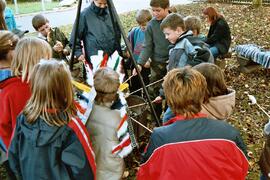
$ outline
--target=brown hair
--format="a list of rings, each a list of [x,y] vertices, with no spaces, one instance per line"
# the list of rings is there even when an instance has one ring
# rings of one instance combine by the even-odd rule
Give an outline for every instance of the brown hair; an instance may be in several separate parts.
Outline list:
[[[178,28],[176,27],[181,27],[184,31],[185,29],[185,24],[183,19],[182,16],[176,13],[172,13],[170,14],[163,19],[161,24],[160,25],[160,26],[162,30],[166,28],[171,28],[169,29],[175,30]]]
[[[6,7],[6,1],[4,0],[0,0],[0,30],[8,30],[5,20],[4,15],[4,11]]]
[[[169,8],[170,5],[169,0],[151,0],[150,2],[150,6],[153,7],[160,7],[164,9]]]
[[[177,8],[174,6],[170,6],[169,11],[171,13],[177,13]]]
[[[96,97],[95,98],[95,102],[100,105],[104,105],[104,103],[109,103],[114,101],[117,97],[117,92],[120,85],[119,76],[117,72],[116,72],[112,69],[108,67],[104,67],[106,68],[101,68],[96,71],[94,75],[94,87],[97,93]]]
[[[140,25],[148,22],[152,19],[152,15],[150,11],[146,9],[141,9],[143,10],[139,10],[136,15],[136,17],[135,17],[138,24]]]
[[[203,10],[203,14],[208,16],[210,21],[211,21],[212,24],[218,20],[219,18],[224,17],[216,11],[213,7],[208,7]]]
[[[184,18],[186,30],[190,30],[194,32],[194,30],[196,30],[198,35],[199,34],[200,34],[201,25],[201,21],[199,17],[195,16],[188,16]]]
[[[210,97],[214,97],[222,95],[228,94],[228,91],[224,77],[224,73],[223,72],[217,65],[209,63],[202,63],[193,67],[194,69],[198,71],[205,77],[207,84],[207,92],[205,97],[204,102],[208,102],[208,100]]]
[[[207,87],[206,81],[202,74],[195,70],[188,67],[178,69],[174,69],[168,72],[164,79],[163,85],[164,91],[166,98],[166,100],[169,106],[176,115],[182,115],[188,118],[192,117],[195,114],[199,113],[201,110],[201,105],[203,102]]]
[[[0,31],[0,60],[6,60],[7,58],[8,53],[12,50],[14,50],[19,40],[19,37],[11,32],[9,31]]]
[[[49,22],[47,18],[46,18],[41,14],[37,14],[39,15],[35,15],[32,20],[32,24],[36,31],[37,29],[37,32],[39,28]]]
[[[22,80],[28,82],[32,71],[35,64],[37,64],[40,60],[41,59],[50,59],[52,56],[52,50],[49,44],[45,41],[36,37],[23,37],[18,43],[15,49],[15,51],[11,67],[12,74],[15,76],[21,76]]]
[[[30,77],[32,95],[25,107],[23,112],[26,116],[28,123],[34,123],[41,116],[48,125],[55,126],[61,126],[68,123],[73,115],[74,116],[76,112],[75,109],[73,97],[73,89],[71,81],[71,74],[67,66],[63,61],[61,62],[54,60],[43,60],[35,66],[32,73]]]

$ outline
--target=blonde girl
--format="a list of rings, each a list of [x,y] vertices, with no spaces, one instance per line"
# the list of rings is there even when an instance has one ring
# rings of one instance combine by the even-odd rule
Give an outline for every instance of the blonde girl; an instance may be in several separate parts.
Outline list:
[[[82,144],[80,137],[88,136],[87,134],[79,135],[74,128],[74,124],[80,124],[78,119],[74,119],[76,114],[73,97],[73,92],[71,80],[71,75],[67,67],[64,62],[59,62],[54,59],[49,61],[42,61],[34,67],[34,69],[30,76],[31,88],[32,94],[24,109],[22,114],[18,117],[15,132],[9,150],[9,159],[11,168],[17,176],[23,179],[94,179],[93,172],[87,154]],[[77,122],[72,124],[73,120]],[[80,126],[81,130],[84,127]]]
[[[5,145],[8,149],[13,129],[15,127],[17,115],[21,112],[25,105],[31,94],[29,85],[28,81],[33,69],[34,65],[38,63],[42,58],[47,59],[51,58],[52,53],[49,45],[47,42],[37,38],[27,37],[20,40],[15,49],[14,56],[11,65],[11,69],[13,77],[6,80],[0,87],[0,135]],[[42,81],[42,79],[39,80]]]

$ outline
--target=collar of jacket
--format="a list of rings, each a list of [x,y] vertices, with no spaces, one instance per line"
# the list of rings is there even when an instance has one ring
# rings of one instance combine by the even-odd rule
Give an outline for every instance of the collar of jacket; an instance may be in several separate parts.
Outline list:
[[[91,3],[90,7],[97,16],[104,16],[108,14],[107,9],[109,8],[105,7],[107,8],[101,8],[96,6],[94,2],[92,2],[92,5]]]
[[[177,121],[188,120],[199,118],[206,118],[207,116],[206,114],[202,113],[198,113],[196,114],[191,117],[187,119],[186,117],[182,115],[178,115],[172,118],[168,121],[163,124],[163,126],[169,125],[172,124]]]

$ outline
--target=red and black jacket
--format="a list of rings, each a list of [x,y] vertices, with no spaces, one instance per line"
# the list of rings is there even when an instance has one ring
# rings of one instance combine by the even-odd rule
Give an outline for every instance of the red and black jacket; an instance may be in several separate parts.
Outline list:
[[[149,144],[143,157],[143,163],[140,167],[137,177],[139,179],[161,179],[163,180],[170,179],[238,179],[236,180],[245,179],[248,169],[248,162],[245,156],[246,148],[238,131],[230,125],[225,122],[221,121],[207,119],[204,115],[198,114],[192,119],[185,119],[181,116],[177,116],[169,121],[173,123],[171,124],[157,128],[152,133]]]

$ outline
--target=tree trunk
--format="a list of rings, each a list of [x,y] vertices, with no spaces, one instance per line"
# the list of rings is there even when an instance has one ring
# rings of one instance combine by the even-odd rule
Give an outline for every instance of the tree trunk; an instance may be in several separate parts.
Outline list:
[[[262,0],[253,0],[252,5],[257,8],[262,6]]]

